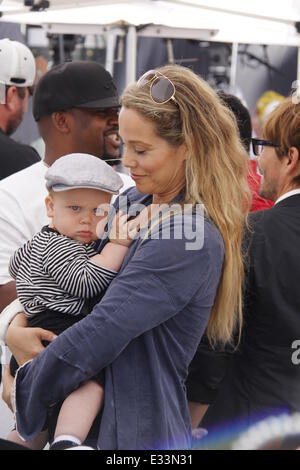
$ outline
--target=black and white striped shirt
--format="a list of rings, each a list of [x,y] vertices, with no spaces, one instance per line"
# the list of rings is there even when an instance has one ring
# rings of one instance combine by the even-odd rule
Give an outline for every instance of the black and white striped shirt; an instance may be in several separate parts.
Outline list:
[[[86,245],[62,235],[48,227],[44,227],[39,233],[15,252],[11,259],[9,268],[10,274],[16,281],[18,297],[23,306],[27,317],[32,317],[47,309],[51,309],[62,313],[76,315],[80,313],[85,301],[104,291],[118,272],[101,267],[93,263],[90,258],[98,253],[94,248],[95,242]]]

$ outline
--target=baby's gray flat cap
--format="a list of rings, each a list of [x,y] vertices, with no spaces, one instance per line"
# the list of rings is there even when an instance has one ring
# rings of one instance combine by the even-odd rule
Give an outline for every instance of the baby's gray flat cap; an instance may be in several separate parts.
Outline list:
[[[46,186],[49,191],[51,189],[56,192],[82,188],[91,189],[95,189],[114,194],[118,194],[123,185],[123,181],[116,171],[106,163],[99,158],[88,154],[76,153],[72,153],[64,156],[55,161],[51,167],[47,171],[45,176],[46,180]]]

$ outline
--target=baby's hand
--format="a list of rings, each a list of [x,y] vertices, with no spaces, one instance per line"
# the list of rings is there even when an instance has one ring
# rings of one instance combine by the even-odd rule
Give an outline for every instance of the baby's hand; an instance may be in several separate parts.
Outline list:
[[[112,222],[112,226],[109,234],[109,238],[110,242],[129,247],[135,238],[139,231],[140,225],[138,217],[128,222],[129,214],[123,214],[121,211],[117,213]]]

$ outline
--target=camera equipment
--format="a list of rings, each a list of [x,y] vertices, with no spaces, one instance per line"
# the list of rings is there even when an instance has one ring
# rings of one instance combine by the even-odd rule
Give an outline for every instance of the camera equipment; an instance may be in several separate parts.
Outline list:
[[[30,7],[30,11],[42,11],[50,7],[50,1],[48,0],[41,0],[36,3],[35,4],[35,0],[24,0],[24,6],[29,7]]]

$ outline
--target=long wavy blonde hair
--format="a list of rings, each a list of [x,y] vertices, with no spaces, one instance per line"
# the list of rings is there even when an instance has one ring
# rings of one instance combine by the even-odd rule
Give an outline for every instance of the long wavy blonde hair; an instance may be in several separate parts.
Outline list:
[[[207,334],[210,344],[230,342],[237,324],[241,332],[242,320],[242,306],[243,258],[241,247],[243,233],[251,198],[246,176],[248,167],[248,156],[239,138],[236,122],[232,113],[221,101],[217,95],[206,82],[189,69],[175,65],[169,65],[156,70],[171,80],[175,87],[176,104],[172,99],[164,104],[155,104],[151,98],[149,85],[139,86],[135,83],[128,86],[122,95],[122,106],[133,109],[154,124],[157,135],[175,147],[185,143],[189,156],[186,165],[186,188],[184,204],[204,204],[207,216],[212,219],[222,235],[225,248],[225,254],[222,273],[207,327]]]

